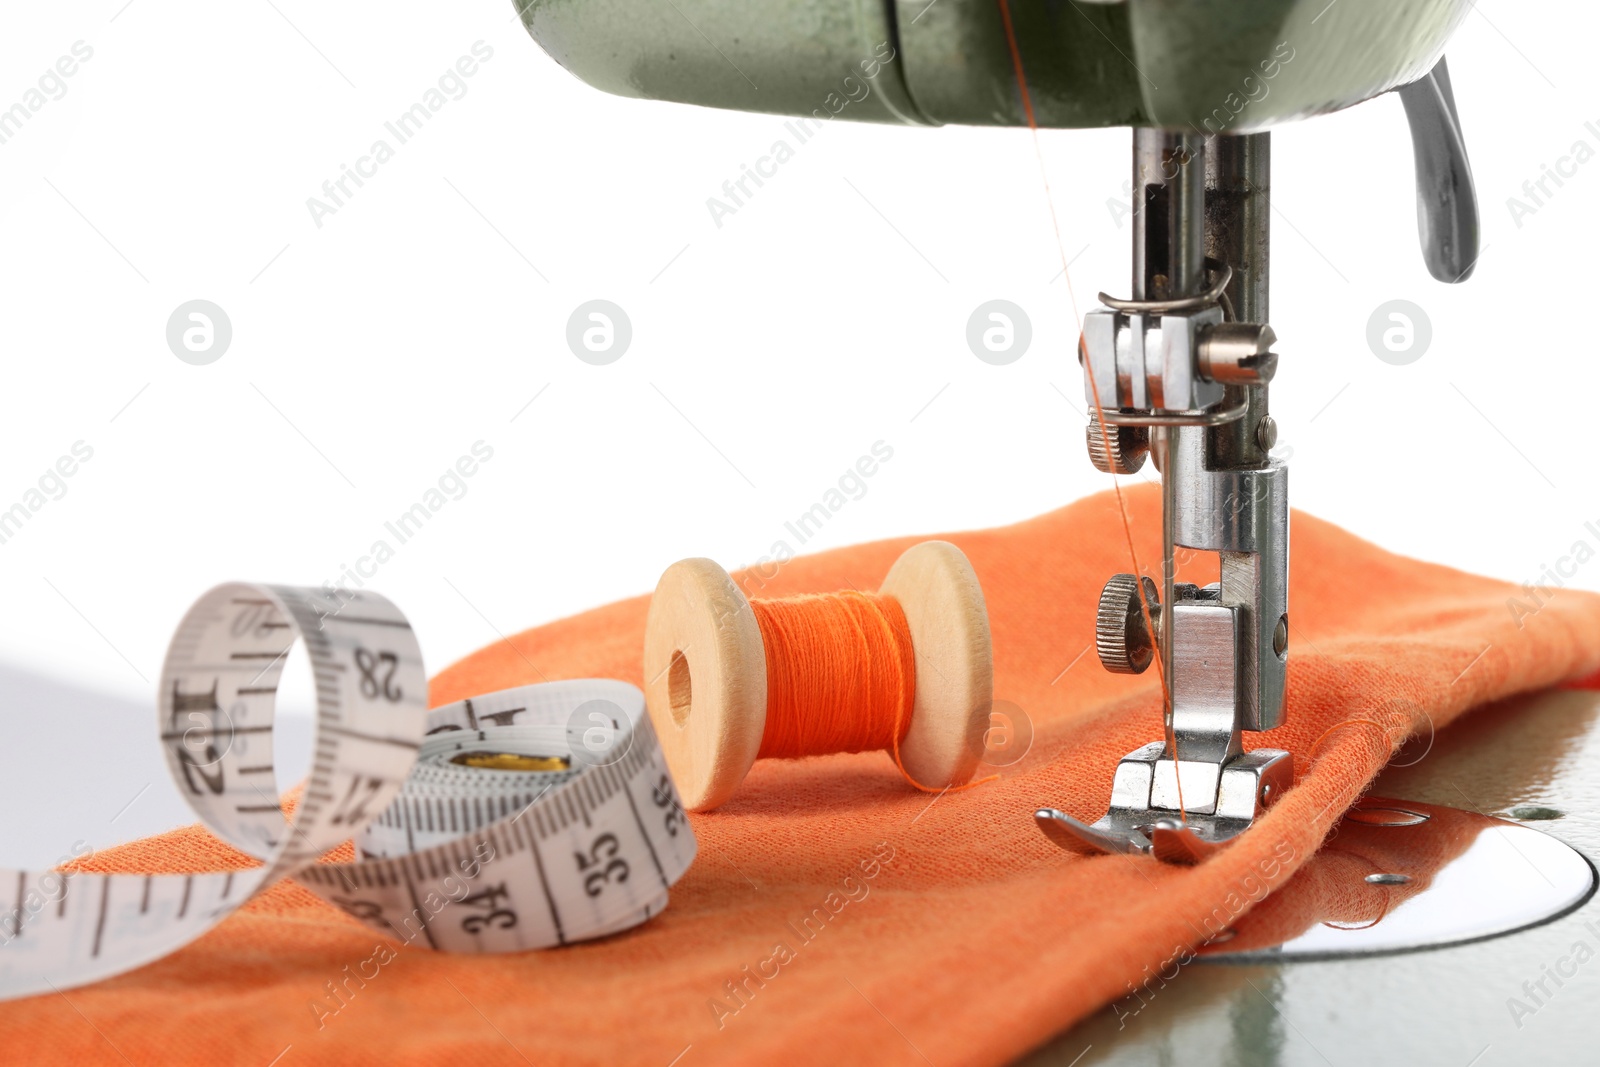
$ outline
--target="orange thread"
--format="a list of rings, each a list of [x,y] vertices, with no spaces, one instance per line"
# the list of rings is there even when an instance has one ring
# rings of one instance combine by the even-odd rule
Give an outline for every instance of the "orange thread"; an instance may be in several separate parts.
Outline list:
[[[1003,27],[1026,119],[1030,130],[1061,262],[1074,322],[1079,323],[1078,354],[1080,366],[1087,365],[1086,342],[1082,332],[1082,318],[1078,308],[1054,202],[1022,59],[1007,0],[997,0]],[[1175,763],[1179,758],[1172,720],[1172,700],[1165,672],[1165,663],[1158,648],[1155,658],[1164,704],[1163,722],[1166,741]],[[1128,511],[1117,474],[1112,471],[1113,486],[1132,567],[1136,578],[1144,576],[1134,545]],[[1087,374],[1103,448],[1110,455],[1107,424],[1097,382],[1093,374]],[[1140,581],[1139,596],[1144,623],[1148,633],[1155,634],[1151,612]],[[1176,779],[1180,819],[1187,821],[1180,774]]]
[[[887,749],[905,780],[919,790],[933,793],[946,790],[916,782],[903,765],[899,749],[910,728],[916,693],[915,651],[904,611],[895,598],[853,591],[778,599],[754,599],[749,602],[762,636],[767,673],[766,721],[758,758],[786,758]],[[965,789],[979,782],[948,788]]]
[[[915,664],[911,635],[902,609],[895,599],[846,590],[840,593],[750,601],[765,647],[768,693],[765,731],[757,758],[796,758],[811,755],[896,748],[909,729],[915,697]]]

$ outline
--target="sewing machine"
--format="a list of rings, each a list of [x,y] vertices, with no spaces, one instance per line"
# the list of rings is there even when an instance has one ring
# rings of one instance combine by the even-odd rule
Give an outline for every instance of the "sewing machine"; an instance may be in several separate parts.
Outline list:
[[[756,6],[699,0],[650,5],[552,0],[527,4],[522,16],[533,37],[571,72],[597,88],[624,95],[747,110],[913,124],[1032,125],[1055,128],[1133,126],[1132,294],[1124,300],[1106,295],[1085,318],[1081,351],[1087,407],[1086,450],[1098,470],[1128,476],[1151,458],[1163,476],[1163,551],[1160,580],[1123,573],[1109,578],[1099,602],[1095,645],[1106,670],[1141,674],[1159,655],[1168,736],[1126,755],[1117,769],[1108,813],[1091,827],[1051,807],[1036,813],[1041,829],[1066,848],[1143,853],[1190,863],[1240,831],[1293,782],[1289,754],[1264,748],[1244,753],[1240,734],[1280,725],[1289,646],[1287,469],[1269,455],[1278,436],[1268,397],[1278,359],[1269,311],[1270,125],[1348,106],[1398,87],[1411,127],[1416,159],[1418,220],[1424,258],[1433,277],[1451,284],[1469,277],[1479,248],[1474,191],[1442,49],[1470,5],[1464,0],[1221,0],[997,5],[993,0],[843,0]],[[1221,582],[1202,588],[1174,582],[1174,555],[1180,548],[1219,555]],[[856,95],[866,78],[878,91]]]
[[[1426,268],[1437,281],[1454,285],[1470,277],[1480,246],[1473,181],[1442,50],[1471,7],[1468,0],[1160,0],[1066,3],[982,0],[816,0],[770,5],[684,0],[641,6],[616,0],[536,0],[522,11],[527,29],[552,57],[588,84],[619,95],[779,114],[898,124],[1132,128],[1132,280],[1126,297],[1105,295],[1084,320],[1081,347],[1089,458],[1100,471],[1128,476],[1152,460],[1162,476],[1163,559],[1155,575],[1111,575],[1097,605],[1096,648],[1105,670],[1138,674],[1159,663],[1168,734],[1128,754],[1118,764],[1106,815],[1091,825],[1048,806],[1034,815],[1043,832],[1066,849],[1150,855],[1168,862],[1193,863],[1247,828],[1294,780],[1288,752],[1242,748],[1241,736],[1282,723],[1289,638],[1287,468],[1271,454],[1278,435],[1268,398],[1278,359],[1269,313],[1270,132],[1275,124],[1345,108],[1394,90],[1401,96],[1413,139],[1419,234]],[[1133,1058],[1195,1047],[1183,1015],[1212,992],[1163,1000],[1165,1028],[1125,1051]],[[1086,1035],[1105,1048],[1118,1041],[1105,1013],[1039,1056],[1039,1062],[1071,1062]],[[1203,588],[1174,581],[1176,555],[1184,550],[1218,554],[1221,581]],[[1241,1031],[1217,1048],[1274,1063],[1276,1054]],[[1277,968],[1271,995],[1255,990],[1267,1007],[1286,998]],[[1582,863],[1573,892],[1587,900],[1593,879]]]

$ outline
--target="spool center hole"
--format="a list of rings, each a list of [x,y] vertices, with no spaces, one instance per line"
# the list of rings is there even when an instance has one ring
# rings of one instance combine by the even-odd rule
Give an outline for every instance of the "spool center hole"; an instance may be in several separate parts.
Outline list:
[[[692,709],[692,684],[689,666],[686,658],[681,651],[675,650],[670,659],[667,678],[670,710],[674,723],[680,728],[685,728]]]

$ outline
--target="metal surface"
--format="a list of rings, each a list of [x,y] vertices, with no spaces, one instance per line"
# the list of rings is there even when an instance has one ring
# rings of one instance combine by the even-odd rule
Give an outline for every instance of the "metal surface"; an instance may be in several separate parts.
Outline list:
[[[1191,793],[1194,811],[1206,811],[1204,798],[1216,788],[1198,782],[1202,770],[1186,771],[1188,767],[1207,768],[1219,774],[1221,765],[1242,751],[1237,709],[1236,630],[1236,609],[1210,600],[1180,600],[1172,605],[1175,633],[1180,637],[1173,642],[1172,672],[1168,677],[1173,706],[1172,727],[1178,740],[1179,776],[1194,774],[1201,790]],[[1180,810],[1178,794],[1169,797],[1157,792],[1151,799],[1158,807]]]
[[[1472,273],[1479,251],[1479,224],[1474,185],[1445,59],[1441,58],[1431,72],[1418,81],[1398,89],[1410,127],[1415,163],[1419,236],[1426,265],[1434,278],[1447,284],[1463,281]]]
[[[1225,765],[1190,763],[1176,765],[1165,757],[1164,742],[1152,742],[1123,757],[1115,771],[1109,812],[1091,826],[1053,808],[1041,808],[1033,814],[1037,825],[1057,845],[1078,853],[1108,852],[1151,856],[1167,862],[1196,863],[1215,846],[1248,828],[1262,807],[1267,806],[1293,784],[1292,759],[1280,750],[1260,749],[1233,758]],[[1187,806],[1186,819],[1178,816],[1175,789],[1178,775],[1182,776],[1187,797],[1197,798]]]
[[[1205,139],[1192,133],[1174,133],[1152,128],[1134,128],[1133,137],[1134,232],[1133,237],[1132,290],[1134,301],[1180,301],[1204,292],[1204,241]]]
[[[1595,1063],[1594,1004],[1600,1000],[1600,899],[1592,897],[1563,917],[1504,936],[1418,952],[1318,961],[1278,961],[1218,966],[1199,961],[1163,972],[1157,981],[1141,985],[1020,1061],[1030,1067],[1123,1067],[1176,1064],[1197,1067],[1308,1067],[1372,1063],[1486,1067]],[[1476,711],[1397,757],[1411,766],[1390,768],[1372,787],[1381,796],[1480,812],[1522,823],[1595,858],[1600,850],[1600,692],[1567,691],[1539,694]],[[1498,866],[1509,872],[1526,861],[1508,852]]]
[[[1132,231],[1133,266],[1132,293],[1134,300],[1179,300],[1199,294],[1204,288],[1204,177],[1205,141],[1199,136],[1136,128],[1133,132],[1133,189],[1135,210]],[[1167,736],[1173,739],[1174,696],[1172,686],[1176,616],[1173,589],[1175,572],[1173,515],[1178,492],[1169,455],[1176,429],[1160,428],[1154,442],[1162,460],[1163,528],[1162,605],[1156,654],[1161,659]],[[1177,316],[1163,314],[1160,338],[1166,349],[1159,378],[1160,400],[1116,406],[1180,409],[1209,407],[1211,399],[1195,387],[1191,370],[1171,347],[1178,333],[1192,341],[1194,327],[1188,315],[1208,315],[1213,312],[1199,311]],[[1127,338],[1143,335],[1146,323],[1143,315],[1128,316]]]
[[[1271,327],[1264,324],[1236,322],[1225,322],[1202,333],[1198,349],[1199,370],[1202,376],[1226,386],[1253,386],[1269,384],[1276,371],[1277,357],[1270,349],[1277,337]]]
[[[1185,488],[1174,513],[1176,543],[1190,549],[1217,552],[1221,560],[1221,600],[1241,612],[1239,651],[1239,710],[1242,730],[1266,731],[1281,724],[1288,651],[1274,651],[1274,633],[1287,614],[1288,558],[1289,548],[1287,467],[1272,459],[1264,469],[1217,470],[1206,467],[1206,444],[1200,431],[1186,431],[1173,458],[1174,475]]]
[[[1147,855],[1151,849],[1150,841],[1143,833],[1113,827],[1089,826],[1056,809],[1038,809],[1035,815],[1036,822],[1047,837],[1064,849],[1087,854],[1096,852],[1119,853],[1131,855]]]
[[[1238,921],[1232,937],[1201,952],[1207,962],[1249,964],[1342,958],[1440,947],[1514,933],[1564,915],[1587,900],[1595,890],[1595,870],[1584,856],[1552,836],[1510,821],[1408,801],[1368,798],[1342,821],[1323,852],[1278,894],[1280,898],[1258,919],[1249,915]],[[1413,816],[1393,821],[1366,821],[1359,817],[1385,805],[1393,814]],[[1263,939],[1278,942],[1241,950],[1245,943]],[[1278,921],[1283,912],[1299,918],[1290,926]]]
[[[1208,258],[1233,266],[1233,275],[1226,293],[1242,322],[1264,324],[1270,321],[1269,284],[1270,250],[1270,189],[1271,133],[1215,138],[1207,157],[1206,233]],[[1267,389],[1229,385],[1223,399],[1228,406],[1244,404],[1246,414],[1228,431],[1210,435],[1208,441],[1213,467],[1264,467],[1270,447],[1259,445],[1259,427],[1269,419]]]
[[[1197,427],[1206,428],[1220,426],[1246,418],[1248,407],[1242,403],[1236,406],[1214,408],[1203,411],[1177,412],[1158,414],[1135,412],[1104,411],[1103,415],[1105,424],[1115,427]],[[1157,466],[1159,471],[1161,465],[1159,460]]]
[[[1212,280],[1190,295],[1127,299],[1098,294],[1103,307],[1085,315],[1082,344],[1086,361],[1085,397],[1090,406],[1105,405],[1105,424],[1129,426],[1217,426],[1251,416],[1243,436],[1251,436],[1265,414],[1265,387],[1276,373],[1278,356],[1270,350],[1277,336],[1267,324],[1235,321],[1227,292],[1235,274],[1227,264],[1217,264]],[[1147,226],[1166,231],[1167,223],[1140,215],[1135,236],[1135,259],[1144,265],[1140,247],[1150,240]],[[1150,278],[1139,288],[1165,290],[1171,285],[1165,263],[1148,267]],[[1147,209],[1164,210],[1166,198],[1149,189]],[[1101,462],[1091,438],[1091,456],[1102,471],[1107,469]]]
[[[652,5],[626,0],[518,0],[517,8],[532,38],[573,74],[596,88],[625,96],[829,119],[915,124],[1026,125],[995,0],[802,0],[760,4],[731,0],[680,0]],[[1470,9],[1470,0],[1143,0],[1114,5],[1011,1],[1010,10],[1037,120],[1044,127],[1150,126],[1212,134],[1243,132],[1352,105],[1425,75]]]

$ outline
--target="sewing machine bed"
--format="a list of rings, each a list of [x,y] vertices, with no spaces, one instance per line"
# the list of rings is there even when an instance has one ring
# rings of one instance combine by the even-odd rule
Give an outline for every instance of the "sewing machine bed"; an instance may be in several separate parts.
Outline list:
[[[1179,1062],[1189,1067],[1327,1067],[1331,1063],[1433,1063],[1480,1067],[1504,1064],[1588,1062],[1593,1046],[1592,1006],[1600,993],[1600,967],[1590,963],[1600,952],[1600,900],[1592,897],[1576,910],[1547,924],[1491,940],[1422,952],[1317,962],[1247,965],[1190,963],[1170,982],[1152,984],[1155,993],[1109,1005],[1020,1062],[1025,1067],[1098,1067]],[[1600,719],[1600,691],[1557,690],[1483,708],[1439,733],[1425,759],[1383,773],[1371,789],[1377,795],[1499,815],[1550,834],[1590,856],[1600,853],[1600,750],[1594,731]]]

